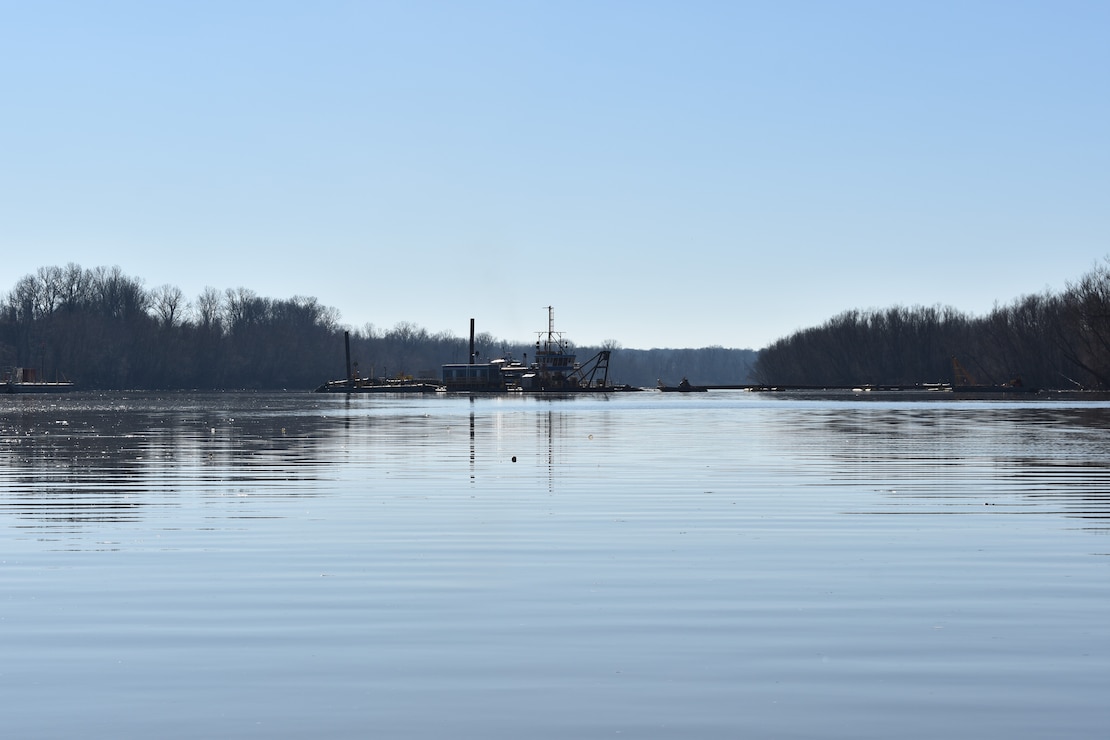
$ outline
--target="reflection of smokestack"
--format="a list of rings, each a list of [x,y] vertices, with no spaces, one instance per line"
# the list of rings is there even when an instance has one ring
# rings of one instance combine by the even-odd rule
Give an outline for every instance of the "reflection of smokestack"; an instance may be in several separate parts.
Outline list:
[[[345,343],[346,365],[346,377],[349,381],[352,377],[351,370],[350,347],[349,336],[349,331],[345,331]]]
[[[469,363],[474,365],[475,359],[474,341],[475,337],[475,319],[471,317],[470,322],[469,356]]]

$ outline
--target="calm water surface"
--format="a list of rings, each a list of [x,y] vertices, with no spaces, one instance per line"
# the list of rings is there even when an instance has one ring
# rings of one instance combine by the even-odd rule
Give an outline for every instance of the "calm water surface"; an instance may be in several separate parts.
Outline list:
[[[800,398],[714,392],[693,397],[647,392],[591,398],[348,398],[301,394],[81,394],[52,398],[0,397],[0,736],[15,738],[465,738],[1095,738],[1110,734],[1110,402]]]

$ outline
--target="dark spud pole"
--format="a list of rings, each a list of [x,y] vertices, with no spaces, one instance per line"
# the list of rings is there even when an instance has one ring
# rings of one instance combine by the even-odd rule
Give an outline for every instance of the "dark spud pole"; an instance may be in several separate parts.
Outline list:
[[[348,382],[352,380],[351,367],[350,350],[349,331],[344,331],[345,341],[346,371],[346,378]]]

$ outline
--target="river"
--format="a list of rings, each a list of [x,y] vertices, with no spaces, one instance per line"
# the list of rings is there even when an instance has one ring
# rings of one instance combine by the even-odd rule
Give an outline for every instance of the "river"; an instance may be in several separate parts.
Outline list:
[[[1034,398],[1015,400],[908,399],[898,394],[819,396],[725,392],[683,395],[645,392],[555,399],[528,397],[346,397],[300,393],[129,393],[0,398],[0,736],[15,738],[938,738],[1093,738],[1110,733],[1110,402]]]

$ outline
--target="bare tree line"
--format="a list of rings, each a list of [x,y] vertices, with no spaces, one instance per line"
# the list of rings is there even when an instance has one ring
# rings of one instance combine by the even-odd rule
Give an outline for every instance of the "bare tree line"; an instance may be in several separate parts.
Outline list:
[[[312,297],[267,298],[243,287],[220,289],[208,286],[190,301],[179,287],[167,284],[147,289],[143,280],[125,274],[118,266],[87,269],[72,263],[62,267],[44,267],[19,279],[8,293],[0,297],[0,368],[35,367],[49,379],[65,377],[88,389],[311,389],[327,380],[342,377],[345,370],[343,331],[337,311]],[[405,376],[438,378],[441,364],[468,361],[470,341],[447,332],[433,333],[406,321],[384,331],[369,324],[350,332],[353,359],[361,376]],[[611,366],[616,381],[633,385],[653,385],[659,376],[673,383],[684,374],[701,383],[743,383],[756,356],[753,350],[727,350],[718,347],[699,350],[619,350]],[[479,360],[511,355],[522,359],[534,350],[531,344],[506,342],[483,332],[475,337]],[[578,347],[579,358],[584,360],[602,348]],[[604,348],[617,349],[620,344],[610,339]]]
[[[756,380],[767,385],[903,385],[953,381],[953,357],[967,370],[978,384],[1001,384],[1020,379],[1023,385],[1049,389],[1110,389],[1110,258],[1058,292],[1024,296],[977,318],[947,306],[899,307],[868,311],[848,310],[818,327],[802,330],[777,341],[761,351],[754,370]]]
[[[298,387],[315,382],[325,366],[319,354],[331,345],[338,330],[338,314],[313,298],[270,299],[243,288],[220,290],[208,287],[191,303],[177,286],[163,285],[147,290],[142,280],[124,274],[119,267],[86,269],[71,263],[63,267],[44,267],[20,279],[0,303],[0,366],[36,366],[46,377],[63,376],[80,381],[82,387],[107,389],[244,388]]]

